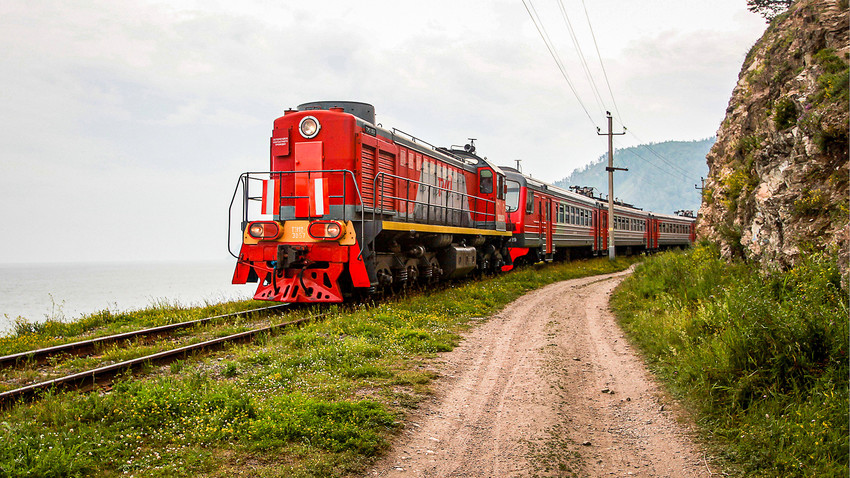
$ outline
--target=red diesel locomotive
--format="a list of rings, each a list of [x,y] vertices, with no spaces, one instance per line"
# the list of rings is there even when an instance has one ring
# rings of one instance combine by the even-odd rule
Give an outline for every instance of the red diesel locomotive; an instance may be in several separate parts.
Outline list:
[[[259,282],[255,299],[289,302],[341,302],[349,295],[462,276],[474,271],[499,271],[509,258],[507,245],[512,233],[506,228],[505,176],[501,169],[475,154],[473,143],[462,149],[439,148],[398,130],[376,127],[372,105],[353,102],[316,102],[301,105],[275,120],[271,141],[270,171],[241,174],[231,207],[241,190],[243,239],[232,283]],[[267,219],[249,221],[259,208]]]
[[[566,191],[525,176],[510,167],[499,168],[476,154],[473,142],[462,148],[439,148],[396,129],[384,129],[376,124],[372,105],[354,102],[316,102],[303,104],[275,120],[271,140],[270,171],[242,173],[231,203],[231,211],[241,191],[242,244],[238,256],[232,283],[259,282],[254,299],[288,302],[340,302],[351,296],[464,276],[474,271],[495,272],[512,269],[514,262],[533,262],[607,253],[607,205],[598,198]],[[692,244],[694,218],[653,214],[619,203],[615,209],[615,243],[626,253]]]

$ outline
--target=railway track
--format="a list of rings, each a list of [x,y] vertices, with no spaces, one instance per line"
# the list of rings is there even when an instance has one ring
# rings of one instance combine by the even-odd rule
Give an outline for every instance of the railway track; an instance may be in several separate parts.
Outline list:
[[[181,347],[175,348],[81,372],[74,373],[0,393],[0,408],[8,408],[14,404],[32,399],[40,393],[53,389],[65,389],[90,390],[97,386],[104,386],[110,384],[112,379],[123,373],[139,369],[145,366],[166,364],[200,351],[219,348],[229,343],[248,341],[259,335],[299,325],[322,317],[327,314],[319,314],[279,324],[262,327]],[[200,325],[216,320],[231,317],[244,317],[252,314],[284,309],[296,304],[279,304],[273,306],[226,314],[107,336],[8,355],[0,357],[0,370],[22,364],[41,364],[53,355],[66,354],[74,356],[83,356],[92,353],[100,347],[109,344],[119,343],[141,337],[156,337],[170,334],[175,331]],[[435,287],[439,289],[451,287],[451,284],[440,284]]]
[[[152,365],[160,365],[184,358],[201,351],[218,349],[228,344],[246,342],[260,335],[271,333],[277,330],[298,326],[322,317],[326,314],[318,314],[291,321],[257,328],[185,346],[179,347],[81,372],[75,373],[0,393],[0,406],[7,408],[15,404],[31,400],[43,392],[56,389],[77,390],[90,390],[99,385],[108,385],[116,376]],[[261,311],[284,308],[286,304],[174,324],[165,327],[171,327],[171,331],[196,325],[225,317],[247,315]],[[74,353],[94,346],[82,345],[91,340],[27,352],[23,355],[41,354],[45,357],[66,352],[57,350],[63,347]],[[99,339],[112,339],[111,343],[133,337],[168,333],[160,327],[128,333],[94,339],[98,344],[107,343]]]
[[[269,312],[286,308],[291,304],[279,304],[273,306],[220,315],[150,328],[65,344],[3,356],[0,356],[0,368],[5,368],[27,363],[34,363],[39,364],[44,362],[50,357],[61,354],[68,354],[76,356],[86,355],[92,353],[98,348],[110,344],[143,337],[156,337],[170,334],[178,330],[193,327],[221,319],[236,317],[246,317],[254,313]]]

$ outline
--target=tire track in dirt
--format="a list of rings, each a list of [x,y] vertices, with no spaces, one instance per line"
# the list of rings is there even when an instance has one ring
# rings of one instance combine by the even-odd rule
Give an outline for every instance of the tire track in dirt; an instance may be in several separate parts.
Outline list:
[[[689,438],[689,430],[678,423],[639,359],[628,344],[606,305],[611,291],[628,272],[624,272],[557,283],[527,294],[469,332],[454,351],[441,355],[436,365],[440,378],[433,398],[425,401],[407,423],[404,432],[388,455],[369,470],[367,476],[394,477],[518,477],[551,476],[603,477],[616,476],[665,477],[707,477],[711,474],[700,451]]]

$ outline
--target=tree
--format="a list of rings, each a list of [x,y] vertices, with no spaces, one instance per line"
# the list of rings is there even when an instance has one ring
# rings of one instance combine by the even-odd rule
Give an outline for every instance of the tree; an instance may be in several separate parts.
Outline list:
[[[788,9],[793,2],[793,0],[747,0],[748,9],[752,12],[761,14],[765,18],[767,22],[769,22],[778,15]]]

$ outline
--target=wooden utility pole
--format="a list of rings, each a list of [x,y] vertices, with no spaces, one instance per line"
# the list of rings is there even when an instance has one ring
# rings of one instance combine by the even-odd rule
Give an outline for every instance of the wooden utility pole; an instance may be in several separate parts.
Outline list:
[[[619,133],[613,133],[613,120],[610,112],[606,111],[608,123],[608,133],[601,133],[597,127],[598,135],[608,135],[608,167],[605,168],[608,173],[608,254],[609,260],[615,260],[614,222],[614,183],[613,174],[615,170],[627,171],[627,168],[615,168],[613,165],[613,135],[624,135],[626,131]]]

